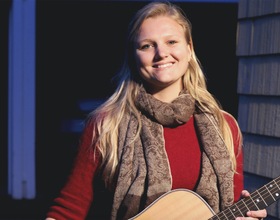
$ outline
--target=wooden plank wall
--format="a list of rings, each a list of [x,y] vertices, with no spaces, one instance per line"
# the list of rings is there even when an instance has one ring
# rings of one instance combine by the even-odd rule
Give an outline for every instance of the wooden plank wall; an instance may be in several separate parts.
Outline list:
[[[240,0],[238,4],[237,45],[236,52],[238,59],[238,80],[237,91],[239,96],[238,119],[244,138],[244,155],[245,187],[252,192],[280,175],[280,0]],[[278,200],[267,208],[269,219],[280,219],[280,202]]]

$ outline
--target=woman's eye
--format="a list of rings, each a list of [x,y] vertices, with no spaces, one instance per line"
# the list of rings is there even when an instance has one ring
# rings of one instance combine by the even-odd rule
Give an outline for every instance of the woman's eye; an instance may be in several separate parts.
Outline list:
[[[174,40],[170,40],[169,42],[168,40],[168,44],[175,45],[173,44],[178,43]]]
[[[143,45],[141,45],[140,48],[141,50],[145,50],[151,47],[153,45],[147,44]]]

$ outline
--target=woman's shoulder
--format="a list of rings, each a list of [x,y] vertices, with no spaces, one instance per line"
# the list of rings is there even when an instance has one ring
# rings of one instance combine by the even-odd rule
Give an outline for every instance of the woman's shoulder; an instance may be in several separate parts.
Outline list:
[[[240,128],[237,120],[231,113],[224,111],[223,112],[224,118],[225,118],[234,136],[235,135],[237,134],[240,135]]]
[[[238,122],[234,116],[228,112],[224,111],[223,112],[224,118],[225,118],[229,126],[233,136],[234,140],[237,141],[241,140],[241,132]]]
[[[235,117],[230,113],[223,110],[222,111],[223,115],[228,123],[229,123],[230,126],[238,126],[238,123]]]

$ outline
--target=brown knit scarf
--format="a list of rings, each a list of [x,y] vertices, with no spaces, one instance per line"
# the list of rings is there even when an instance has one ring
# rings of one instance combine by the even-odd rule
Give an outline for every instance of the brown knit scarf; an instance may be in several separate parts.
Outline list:
[[[124,118],[120,127],[119,140],[119,169],[115,191],[111,219],[127,219],[136,215],[144,208],[151,204],[157,198],[163,194],[171,190],[172,183],[172,179],[170,167],[164,144],[163,131],[163,126],[175,127],[187,122],[192,115],[194,116],[197,134],[203,149],[202,158],[202,169],[199,183],[196,192],[204,198],[216,213],[232,204],[233,202],[233,173],[228,152],[222,139],[217,130],[217,126],[216,121],[212,115],[200,112],[196,110],[194,101],[188,93],[183,92],[171,103],[165,103],[157,100],[142,88],[135,103],[141,112],[142,128],[139,138],[135,136],[137,129],[139,125],[134,115],[127,114]]]

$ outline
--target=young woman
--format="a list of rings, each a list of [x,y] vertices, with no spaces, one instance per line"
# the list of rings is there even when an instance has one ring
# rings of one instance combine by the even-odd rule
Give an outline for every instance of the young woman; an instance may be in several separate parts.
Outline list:
[[[84,219],[90,215],[95,219],[128,219],[134,217],[162,195],[174,189],[183,188],[194,191],[204,199],[215,213],[219,213],[239,200],[241,195],[248,196],[248,192],[243,190],[242,137],[235,119],[228,113],[223,110],[213,96],[207,91],[205,77],[195,53],[191,32],[191,25],[180,8],[173,4],[166,2],[151,2],[138,11],[130,24],[127,42],[126,56],[118,78],[118,86],[114,94],[103,104],[90,114],[85,127],[73,169],[67,182],[47,214],[47,220],[78,219]],[[242,214],[239,219],[259,219],[267,216],[266,209]],[[193,219],[191,215],[185,219]]]

